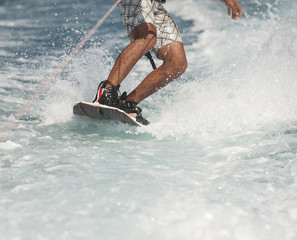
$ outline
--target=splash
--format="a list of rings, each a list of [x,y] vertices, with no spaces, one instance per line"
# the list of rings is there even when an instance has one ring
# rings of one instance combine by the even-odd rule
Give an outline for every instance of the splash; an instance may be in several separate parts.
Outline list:
[[[45,98],[42,102],[38,104],[37,108],[44,124],[64,123],[70,120],[73,115],[72,110],[74,103],[82,100],[89,101],[92,99],[99,82],[102,81],[108,72],[106,66],[110,65],[111,58],[107,56],[106,50],[99,48],[94,49],[92,48],[82,52],[70,65],[63,74],[54,84],[47,93]]]
[[[179,84],[178,88],[171,103],[163,105],[160,116],[154,118],[154,124],[146,130],[159,138],[170,136],[178,137],[185,136],[200,137],[204,135],[235,133],[249,130],[253,130],[279,124],[288,123],[297,119],[297,110],[296,106],[297,98],[296,94],[297,84],[296,80],[297,68],[297,43],[296,45],[297,32],[284,29],[279,29],[271,33],[267,41],[262,43],[262,47],[255,57],[251,59],[244,64],[235,63],[231,66],[215,73],[211,76],[203,79],[197,78],[190,82]],[[195,74],[193,71],[187,74]]]

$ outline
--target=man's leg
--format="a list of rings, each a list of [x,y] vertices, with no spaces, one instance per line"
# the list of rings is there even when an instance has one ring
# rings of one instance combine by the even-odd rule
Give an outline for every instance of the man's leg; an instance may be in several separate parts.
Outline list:
[[[129,44],[121,53],[117,59],[109,75],[108,80],[110,82],[115,86],[121,83],[141,57],[151,49],[156,43],[156,29],[154,25],[149,23],[143,23],[135,28],[132,32],[131,35],[134,41]],[[106,87],[110,87],[109,83]]]
[[[152,72],[138,85],[136,89],[131,92],[128,96],[126,100],[138,103],[140,102],[160,89],[183,74],[187,67],[187,62],[185,53],[183,45],[181,42],[173,42],[166,45],[159,50],[158,54],[163,61],[163,64],[158,68]]]

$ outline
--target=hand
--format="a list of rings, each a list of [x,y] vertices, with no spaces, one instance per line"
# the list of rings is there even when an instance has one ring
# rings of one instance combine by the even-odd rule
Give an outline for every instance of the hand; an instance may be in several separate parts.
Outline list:
[[[240,4],[235,0],[220,0],[227,6],[228,14],[230,17],[231,15],[231,8],[232,10],[232,19],[237,20],[237,18],[242,16],[242,8]]]

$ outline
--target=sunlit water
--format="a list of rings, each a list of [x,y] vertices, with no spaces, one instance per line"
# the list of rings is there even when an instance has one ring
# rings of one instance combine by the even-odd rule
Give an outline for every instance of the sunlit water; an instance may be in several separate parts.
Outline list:
[[[137,128],[118,123],[102,122],[72,115],[72,105],[79,100],[91,101],[98,83],[106,78],[118,53],[128,43],[117,8],[112,14],[62,73],[11,131],[0,144],[0,239],[106,239],[231,240],[297,240],[297,232],[297,40],[296,1],[264,0],[241,1],[245,11],[241,19],[235,23],[227,16],[225,7],[219,1],[185,0],[168,0],[167,7],[174,16],[183,36],[189,64],[188,71],[179,79],[142,103],[143,114],[152,124],[145,128]],[[4,125],[63,59],[106,12],[111,7],[112,1],[95,0],[91,1],[40,1],[0,0],[0,7],[0,125]],[[122,90],[132,90],[151,69],[148,60],[142,59],[121,86]]]

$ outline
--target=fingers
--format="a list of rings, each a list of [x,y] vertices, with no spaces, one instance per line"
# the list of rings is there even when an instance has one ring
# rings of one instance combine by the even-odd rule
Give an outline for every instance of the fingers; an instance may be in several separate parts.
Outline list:
[[[233,6],[232,9],[232,19],[237,20],[237,18],[242,16],[242,9],[240,5],[238,6]],[[229,15],[230,17],[230,14]]]
[[[232,19],[237,20],[237,18],[239,14],[238,15],[238,10],[236,8],[232,8]]]
[[[237,1],[235,4],[239,12],[239,17],[243,16],[242,15],[242,12],[243,10],[241,6]]]
[[[232,17],[232,19],[237,20],[239,16],[240,18],[242,15],[242,8],[240,4],[235,0],[225,0],[223,1],[227,7],[228,15]],[[232,15],[231,13],[232,10]]]

